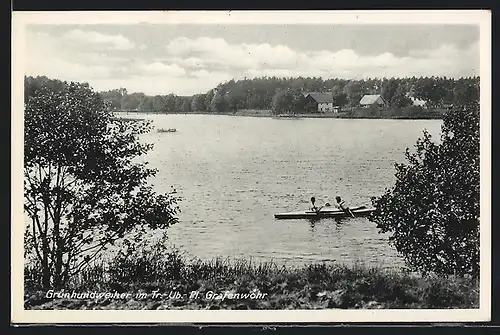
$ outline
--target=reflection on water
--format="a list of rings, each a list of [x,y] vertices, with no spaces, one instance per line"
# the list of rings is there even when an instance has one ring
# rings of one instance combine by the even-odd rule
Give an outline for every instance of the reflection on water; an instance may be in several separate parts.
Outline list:
[[[182,197],[180,222],[169,229],[170,241],[192,255],[204,259],[210,259],[216,256],[265,260],[298,264],[319,261],[335,261],[348,264],[359,261],[372,265],[391,266],[402,264],[394,249],[388,245],[387,236],[378,234],[376,227],[365,218],[327,219],[312,222],[307,220],[274,220],[274,213],[308,209],[310,196],[316,196],[317,203],[332,202],[336,195],[340,195],[352,206],[370,204],[370,197],[379,195],[394,182],[394,163],[403,161],[405,148],[414,144],[424,128],[437,137],[441,124],[440,120],[374,120],[316,119],[285,120],[280,119],[200,115],[150,115],[156,128],[177,128],[177,133],[158,133],[154,131],[144,136],[144,140],[155,145],[154,150],[146,156],[152,166],[159,169],[159,173],[152,181],[157,191],[168,191],[173,185]]]

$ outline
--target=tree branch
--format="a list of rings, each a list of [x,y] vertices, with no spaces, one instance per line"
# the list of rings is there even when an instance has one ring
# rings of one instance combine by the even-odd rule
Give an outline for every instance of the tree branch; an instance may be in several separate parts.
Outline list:
[[[35,219],[36,218],[32,217],[32,222],[33,240],[35,252],[40,262],[42,263],[43,259],[41,255],[39,250],[37,238],[36,236]]]

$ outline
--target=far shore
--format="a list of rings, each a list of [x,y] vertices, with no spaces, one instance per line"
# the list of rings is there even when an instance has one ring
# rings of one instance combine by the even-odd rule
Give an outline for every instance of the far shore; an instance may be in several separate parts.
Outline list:
[[[414,116],[409,116],[401,115],[395,116],[377,115],[373,116],[359,115],[353,115],[348,112],[338,112],[310,113],[288,114],[273,114],[271,110],[238,110],[234,112],[220,113],[216,113],[204,111],[172,113],[141,112],[137,111],[125,112],[121,111],[116,113],[120,115],[127,115],[131,113],[135,114],[154,115],[162,114],[171,115],[220,115],[233,116],[256,117],[261,117],[289,119],[308,118],[326,118],[349,119],[405,119],[409,120],[430,119],[442,119],[442,113],[439,111],[429,110],[427,115],[421,114]]]

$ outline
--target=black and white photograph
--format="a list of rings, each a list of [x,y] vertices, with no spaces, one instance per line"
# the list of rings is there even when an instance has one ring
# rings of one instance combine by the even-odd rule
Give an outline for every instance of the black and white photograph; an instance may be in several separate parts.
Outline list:
[[[490,133],[491,103],[490,14],[486,11],[327,11],[85,12],[13,12],[12,209],[12,282],[13,320],[19,322],[257,322],[486,321],[490,320]]]

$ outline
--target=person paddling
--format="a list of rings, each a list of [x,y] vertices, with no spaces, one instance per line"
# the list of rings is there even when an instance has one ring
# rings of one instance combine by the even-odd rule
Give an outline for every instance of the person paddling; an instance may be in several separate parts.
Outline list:
[[[324,207],[323,206],[319,207],[319,208],[315,206],[315,202],[316,200],[314,196],[310,199],[312,205],[310,209],[318,214],[319,214],[320,210]]]
[[[342,200],[340,196],[336,196],[336,207],[341,210],[347,213],[351,216],[354,217],[354,215],[350,209],[351,208],[347,207],[344,200]]]

